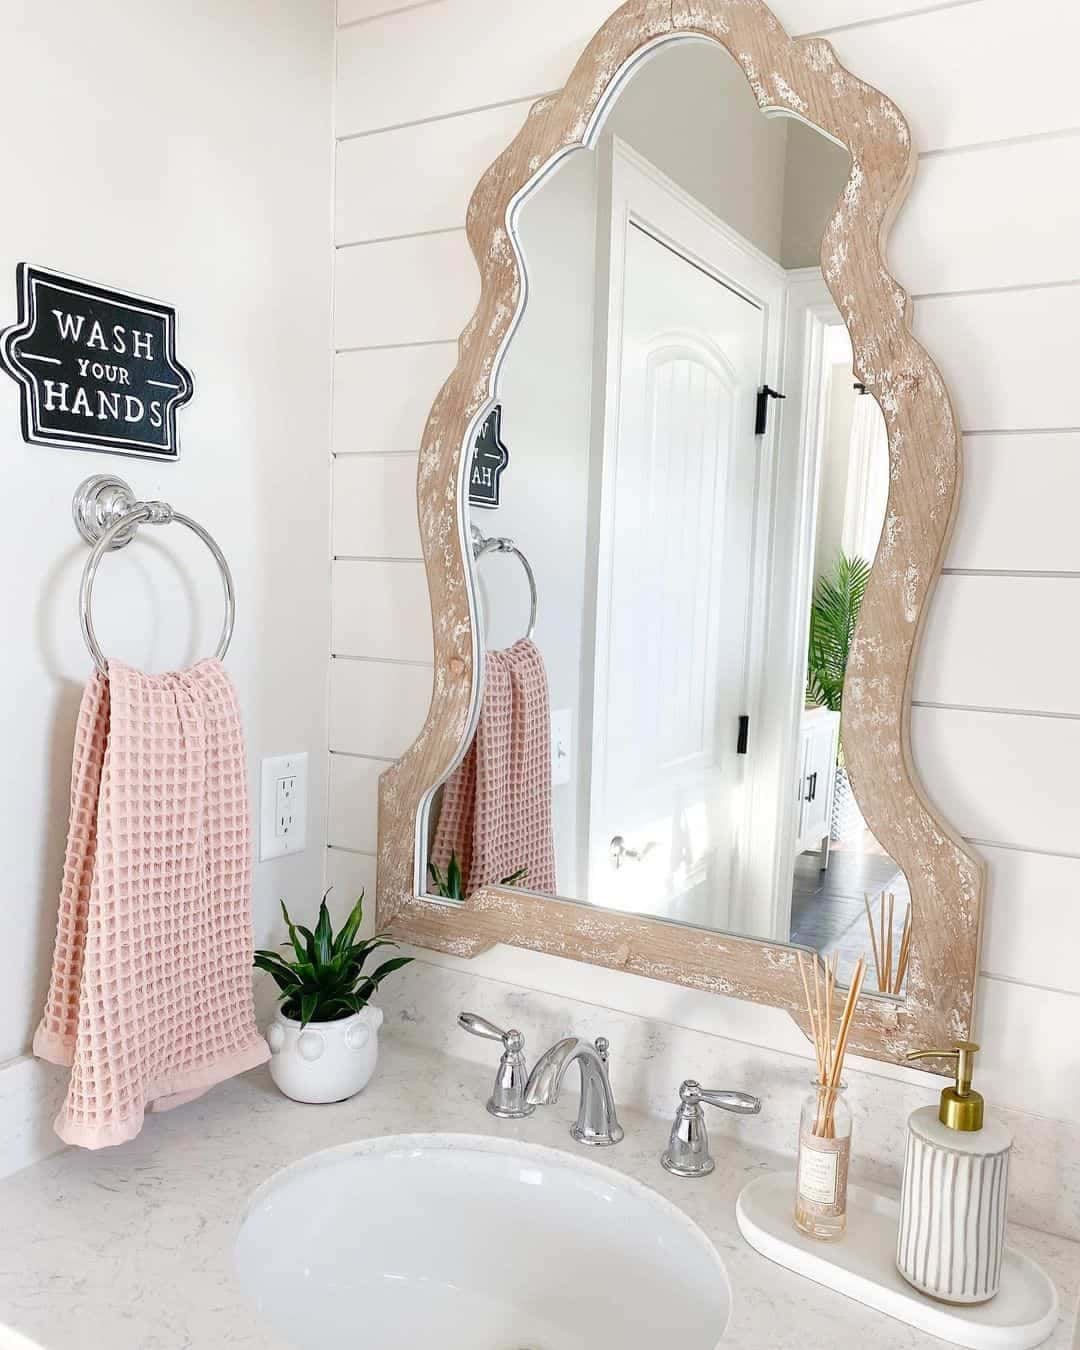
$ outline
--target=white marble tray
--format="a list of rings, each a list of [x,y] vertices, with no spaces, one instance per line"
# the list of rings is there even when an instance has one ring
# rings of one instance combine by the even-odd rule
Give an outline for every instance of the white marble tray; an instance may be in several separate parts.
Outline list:
[[[987,1304],[966,1307],[938,1302],[918,1292],[904,1281],[894,1266],[899,1205],[896,1201],[869,1188],[850,1186],[848,1197],[848,1230],[845,1239],[829,1243],[815,1241],[798,1232],[793,1221],[795,1173],[772,1173],[753,1180],[740,1192],[736,1207],[738,1225],[747,1242],[764,1256],[808,1278],[943,1340],[974,1350],[1028,1350],[1041,1344],[1052,1333],[1058,1317],[1058,1296],[1052,1281],[1033,1261],[1008,1247],[1004,1258],[1000,1293]]]

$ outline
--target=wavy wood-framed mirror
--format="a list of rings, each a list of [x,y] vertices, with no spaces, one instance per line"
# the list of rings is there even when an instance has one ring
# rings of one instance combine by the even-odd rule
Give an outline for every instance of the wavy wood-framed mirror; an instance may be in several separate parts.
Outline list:
[[[911,1049],[971,1036],[983,902],[983,865],[928,800],[913,765],[908,727],[915,654],[955,514],[961,474],[959,431],[939,370],[911,333],[908,297],[888,271],[884,241],[915,170],[908,124],[890,100],[842,67],[827,40],[790,38],[760,0],[629,0],[596,32],[561,93],[535,103],[520,133],[479,181],[468,210],[467,235],[482,278],[481,298],[423,433],[417,502],[434,625],[434,694],[424,730],[380,781],[378,923],[403,941],[468,958],[502,942],[786,1009],[807,1029],[798,950],[850,955],[855,937],[874,958],[848,1044],[857,1054],[897,1062]],[[532,879],[496,856],[464,878],[448,821],[477,786],[477,727],[498,680],[554,730],[556,780],[560,753],[574,762],[574,834],[548,868],[543,851],[562,807],[545,755],[526,772],[546,812]],[[545,613],[590,615],[587,644],[559,654],[552,628],[536,641],[550,667],[538,690],[514,663],[522,649],[484,656],[501,619],[478,579],[476,529],[483,559],[515,543]],[[497,405],[510,454],[497,514],[468,505],[474,451]],[[574,370],[587,371],[578,494],[553,468],[551,408],[564,415]],[[832,536],[866,555],[863,577],[822,566],[831,453],[845,476]],[[862,597],[845,665],[828,667],[829,604],[856,605]],[[693,143],[683,105],[696,77],[708,183],[672,155]],[[592,547],[577,608],[552,590],[570,552]],[[572,356],[587,293],[594,356],[549,379]],[[633,722],[676,688],[661,735]],[[689,725],[697,780],[670,769]],[[852,836],[831,820],[848,785],[857,808]],[[669,652],[676,675],[640,674],[648,650]],[[708,599],[679,620],[674,591]],[[577,236],[559,232],[584,201],[589,214]],[[527,815],[512,798],[477,816]],[[608,835],[623,813],[645,833]],[[656,138],[661,109],[683,130]],[[563,668],[574,673],[576,704],[559,684]],[[588,260],[587,287],[575,279],[573,257]],[[819,708],[805,708],[806,667]],[[550,503],[587,502],[579,517]],[[680,806],[656,803],[665,782]],[[758,209],[763,191],[773,190],[771,216]]]

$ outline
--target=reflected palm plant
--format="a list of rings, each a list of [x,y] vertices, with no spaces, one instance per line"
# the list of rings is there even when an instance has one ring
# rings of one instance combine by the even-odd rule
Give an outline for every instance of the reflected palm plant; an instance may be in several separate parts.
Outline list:
[[[460,901],[465,899],[461,867],[456,856],[456,851],[452,851],[444,873],[433,860],[428,862],[428,871],[434,887],[434,893],[440,897]],[[522,866],[497,884],[504,886],[513,886],[521,883],[527,878],[527,868]]]
[[[859,613],[871,571],[871,564],[859,557],[849,557],[841,552],[831,573],[819,576],[815,585],[810,615],[807,690],[808,700],[832,711],[840,711],[848,660]]]

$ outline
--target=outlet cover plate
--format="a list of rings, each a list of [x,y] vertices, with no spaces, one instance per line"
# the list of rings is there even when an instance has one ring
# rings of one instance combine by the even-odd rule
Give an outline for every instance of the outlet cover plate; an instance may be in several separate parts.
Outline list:
[[[306,751],[287,755],[265,758],[261,761],[261,780],[259,826],[259,861],[265,861],[289,854],[303,852],[306,846],[307,784],[308,757]],[[287,814],[279,822],[279,808],[284,802]],[[282,785],[287,783],[290,787],[283,791]]]

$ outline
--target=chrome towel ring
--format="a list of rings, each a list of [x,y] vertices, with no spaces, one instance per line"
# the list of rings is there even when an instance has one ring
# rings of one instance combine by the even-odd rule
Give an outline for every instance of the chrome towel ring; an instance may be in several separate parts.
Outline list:
[[[476,525],[471,525],[471,534],[473,557],[477,561],[488,552],[499,552],[512,554],[519,560],[526,574],[530,591],[530,619],[525,637],[528,641],[533,639],[535,632],[538,608],[538,593],[534,572],[526,557],[511,539],[503,537],[485,537]]]
[[[99,565],[106,553],[127,546],[141,525],[178,523],[187,527],[205,543],[217,562],[222,578],[225,600],[225,618],[214,657],[221,660],[229,648],[235,624],[235,591],[233,579],[225,556],[213,537],[193,519],[174,510],[168,503],[160,501],[138,501],[126,481],[111,475],[96,475],[84,481],[76,491],[72,506],[73,517],[80,534],[93,547],[83,570],[79,600],[81,629],[88,648],[99,670],[107,675],[109,666],[95,635],[91,610],[93,586]]]

